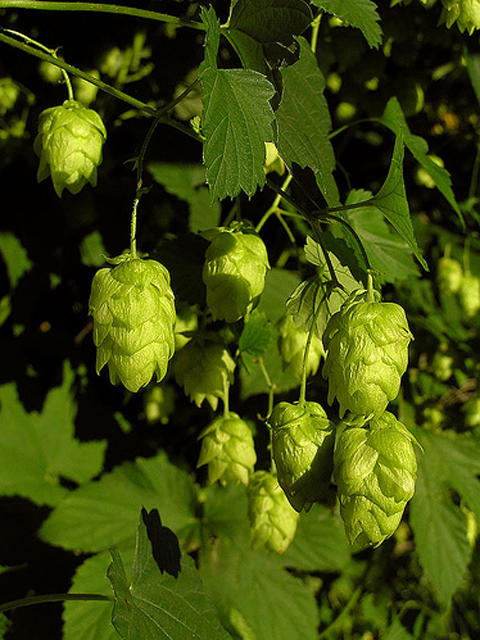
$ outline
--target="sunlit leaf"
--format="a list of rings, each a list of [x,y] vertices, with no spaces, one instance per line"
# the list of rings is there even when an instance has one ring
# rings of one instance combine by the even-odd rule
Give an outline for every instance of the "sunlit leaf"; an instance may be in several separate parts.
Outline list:
[[[370,47],[378,48],[382,40],[382,29],[379,23],[380,17],[377,11],[377,5],[370,0],[312,0],[312,4],[320,8],[333,15],[352,26],[361,30]]]
[[[32,268],[32,264],[25,249],[18,238],[13,234],[9,232],[2,232],[0,235],[0,252],[5,262],[12,290],[15,288],[20,278]]]

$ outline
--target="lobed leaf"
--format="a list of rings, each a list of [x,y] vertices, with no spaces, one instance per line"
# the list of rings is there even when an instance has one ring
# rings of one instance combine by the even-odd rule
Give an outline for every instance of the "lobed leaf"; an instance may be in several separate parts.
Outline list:
[[[312,0],[312,4],[325,11],[336,16],[336,17],[352,26],[361,30],[369,46],[373,48],[378,48],[382,41],[382,29],[379,23],[380,17],[378,13],[376,4],[370,0]]]
[[[312,19],[312,13],[307,3],[303,0],[237,0],[232,3],[231,12],[227,26],[228,31],[235,30],[247,35],[262,44],[277,42],[295,35],[301,34],[309,25]]]

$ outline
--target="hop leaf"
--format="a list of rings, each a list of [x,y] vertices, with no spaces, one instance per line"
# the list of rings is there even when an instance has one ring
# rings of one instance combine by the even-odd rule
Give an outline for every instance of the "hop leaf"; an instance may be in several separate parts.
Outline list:
[[[469,35],[472,35],[473,31],[480,28],[480,5],[478,0],[441,0],[443,5],[442,14],[440,20],[440,24],[446,23],[449,29],[456,21],[460,32],[468,31]]]
[[[301,379],[305,348],[308,340],[308,334],[301,326],[297,326],[295,322],[290,314],[285,314],[281,319],[277,326],[279,334],[278,341],[278,345],[282,360],[284,369],[289,366],[297,378]],[[314,333],[311,338],[306,364],[306,376],[313,375],[317,372],[320,362],[321,357],[325,355],[322,341],[318,337]]]
[[[338,487],[341,515],[344,521],[348,541],[352,544],[356,541],[362,547],[370,545],[377,546],[393,534],[400,523],[405,506],[414,494],[417,468],[417,463],[413,446],[414,438],[406,428],[390,412],[385,412],[382,416],[370,422],[370,428],[356,427],[346,427],[337,442],[334,457],[334,472]]]
[[[324,499],[330,483],[330,479],[333,469],[333,450],[335,435],[333,424],[329,421],[323,408],[316,402],[307,402],[303,405],[281,402],[274,407],[269,422],[272,432],[272,452],[278,475],[278,481],[295,511],[308,510],[314,502]]]
[[[165,376],[168,362],[174,352],[174,337],[175,311],[174,296],[170,286],[170,277],[166,268],[156,261],[135,258],[125,255],[110,261],[117,266],[100,269],[94,276],[89,303],[90,313],[93,317],[93,336],[97,350],[96,369],[98,374],[107,363],[112,384],[122,383],[129,391],[136,392],[150,381],[154,373],[159,381]]]
[[[34,143],[34,149],[40,160],[37,176],[39,183],[51,175],[55,191],[60,198],[65,187],[73,194],[77,194],[88,181],[92,186],[96,186],[97,180],[97,167],[102,163],[102,149],[107,133],[104,125],[98,113],[83,106],[74,100],[67,100],[62,105],[44,110],[39,116],[38,133]]]
[[[395,399],[399,392],[401,377],[407,368],[408,358],[408,346],[412,338],[403,308],[394,303],[365,302],[366,292],[359,291],[354,293],[347,299],[338,312],[331,317],[326,328],[323,341],[328,354],[321,374],[328,379],[328,401],[330,405],[336,396],[340,405],[340,418],[348,410],[355,414],[366,415],[383,413],[389,401]]]
[[[460,289],[463,278],[463,270],[461,265],[457,260],[444,256],[438,261],[437,274],[437,282],[440,290],[444,291],[447,293],[457,293]]]
[[[248,512],[251,529],[252,548],[256,549],[264,546],[267,550],[283,554],[295,536],[299,515],[291,506],[278,482],[277,478],[269,472],[261,470],[255,472],[251,477],[247,488],[248,504]]]
[[[232,227],[213,230],[209,235],[213,237],[205,255],[205,261],[203,271],[203,278],[207,292],[207,303],[212,313],[214,320],[225,320],[229,322],[235,322],[251,312],[258,302],[259,297],[264,290],[266,273],[269,266],[268,256],[265,245],[260,237],[251,229],[242,224]]]
[[[256,461],[256,455],[252,433],[250,427],[236,414],[231,412],[226,416],[218,417],[202,431],[199,437],[202,442],[197,468],[208,463],[208,475],[209,483],[213,485],[218,479],[222,485],[243,483],[247,485]]]
[[[214,411],[217,407],[219,398],[223,399],[226,388],[233,383],[235,363],[228,350],[221,344],[192,339],[177,353],[173,367],[174,376],[178,384],[183,387],[184,391],[197,406],[201,406],[204,400],[208,401]]]

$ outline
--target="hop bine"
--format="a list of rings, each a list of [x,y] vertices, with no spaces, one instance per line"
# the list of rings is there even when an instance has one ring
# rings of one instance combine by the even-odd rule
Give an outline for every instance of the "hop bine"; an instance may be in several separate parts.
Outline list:
[[[242,223],[238,223],[232,227],[215,229],[205,234],[211,242],[206,252],[203,270],[203,280],[206,286],[207,298],[207,303],[212,313],[214,320],[224,320],[230,323],[237,321],[251,312],[258,302],[260,296],[264,289],[266,273],[269,266],[268,256],[265,245],[262,240],[253,229]]]
[[[334,472],[338,487],[341,515],[344,521],[347,538],[351,545],[356,541],[362,548],[370,545],[378,546],[395,532],[401,520],[406,504],[414,495],[417,467],[417,462],[413,445],[416,441],[403,424],[397,420],[393,414],[386,412],[382,416],[371,421],[368,428],[362,427],[346,427],[339,438],[335,448],[334,461]]]
[[[160,380],[166,375],[168,362],[174,352],[174,328],[176,315],[173,293],[170,286],[170,277],[166,267],[154,260],[145,260],[124,255],[111,260],[112,266],[101,269],[94,276],[89,303],[90,313],[93,317],[93,336],[97,350],[96,369],[98,374],[107,363],[111,382],[115,384],[122,383],[130,392],[136,392],[148,383],[154,375]]]
[[[399,392],[401,379],[406,370],[408,362],[408,347],[412,337],[403,308],[396,304],[379,302],[379,295],[376,291],[376,301],[367,301],[368,291],[356,291],[347,299],[339,310],[330,318],[324,333],[323,340],[327,354],[322,374],[328,381],[328,401],[330,405],[336,396],[340,406],[340,418],[348,410],[355,414],[368,416],[373,415],[380,416],[386,408],[388,403],[396,398]]]
[[[87,108],[74,100],[67,100],[62,105],[44,110],[39,116],[38,129],[38,134],[34,142],[34,149],[40,160],[37,176],[39,183],[51,175],[55,191],[60,198],[65,187],[73,194],[77,194],[88,182],[95,187],[97,182],[97,167],[102,163],[102,149],[107,134],[104,124],[96,111]]]
[[[206,464],[208,465],[208,480],[211,485],[218,480],[222,485],[243,483],[247,485],[257,459],[251,429],[237,414],[231,412],[226,416],[222,416],[217,418],[201,432],[199,438],[202,442],[197,468]]]
[[[272,452],[278,475],[278,482],[285,492],[287,498],[294,509],[300,512],[304,507],[307,511],[313,503],[325,499],[328,490],[333,469],[333,451],[335,436],[334,425],[329,421],[323,408],[316,402],[306,402],[302,405],[282,402],[274,407],[269,422],[272,432]]]

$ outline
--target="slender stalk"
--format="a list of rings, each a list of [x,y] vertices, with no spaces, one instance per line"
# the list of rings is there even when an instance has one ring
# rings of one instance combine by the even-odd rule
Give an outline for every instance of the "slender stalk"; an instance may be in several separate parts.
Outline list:
[[[278,192],[273,202],[269,208],[265,213],[256,227],[257,234],[261,229],[270,217],[270,215],[277,214],[281,200],[283,199],[283,195]],[[290,173],[286,178],[281,187],[281,191],[285,192],[291,182],[293,177]]]
[[[228,380],[225,378],[223,382],[223,415],[225,419],[228,419],[229,415],[229,390],[230,386]]]
[[[318,635],[317,640],[321,640],[330,636],[332,632],[342,621],[348,614],[358,601],[363,593],[363,585],[360,585],[354,592],[349,600],[338,616],[334,619],[332,623]]]
[[[477,150],[472,172],[471,180],[468,195],[468,199],[475,197],[478,185],[479,174],[480,168],[480,139],[477,143]]]
[[[265,418],[266,420],[271,415],[273,408],[274,402],[275,384],[272,382],[264,363],[264,359],[259,357],[258,362],[262,375],[263,375],[267,385],[269,396],[268,407],[267,414]]]
[[[315,309],[311,327],[309,331],[303,357],[301,383],[300,388],[299,405],[303,407],[305,403],[306,399],[307,371],[307,366],[308,356],[315,329],[316,324],[321,308],[322,303],[326,300],[326,293],[325,291],[318,305]]]
[[[41,43],[28,36],[27,35],[17,31],[9,29],[4,29],[3,31],[23,40],[28,44],[31,44],[37,47],[41,50],[52,56],[57,60],[59,59],[55,51],[47,47]],[[69,100],[74,100],[74,96],[72,84],[69,77],[67,72],[63,68],[61,69],[67,88],[68,96]]]
[[[203,23],[195,21],[186,20],[167,14],[130,7],[111,4],[87,2],[53,2],[41,0],[0,0],[0,9],[6,9],[10,8],[21,9],[31,9],[49,11],[59,11],[94,12],[133,16],[149,20],[162,22],[176,25],[180,27],[187,27],[199,30],[205,30]]]
[[[320,23],[322,15],[322,12],[319,12],[312,22],[311,25],[312,29],[311,40],[311,51],[316,54],[317,45]]]
[[[114,602],[114,597],[100,594],[64,593],[60,593],[58,594],[51,594],[32,596],[27,597],[11,601],[0,605],[0,613],[15,609],[22,607],[39,604],[68,601],[99,601]]]

